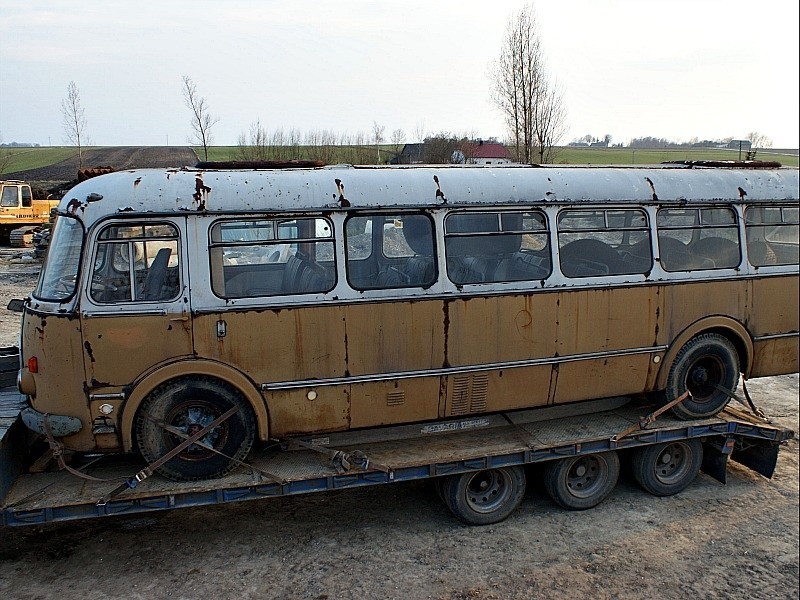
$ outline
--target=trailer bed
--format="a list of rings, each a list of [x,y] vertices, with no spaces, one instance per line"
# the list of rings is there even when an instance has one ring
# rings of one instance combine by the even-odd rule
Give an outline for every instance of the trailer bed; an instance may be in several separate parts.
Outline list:
[[[2,501],[2,526],[17,526],[215,504],[395,482],[417,480],[503,466],[532,464],[564,457],[700,437],[705,443],[706,455],[703,470],[724,483],[728,456],[771,478],[780,443],[791,438],[795,432],[731,408],[713,418],[683,422],[666,413],[644,429],[638,429],[618,440],[618,435],[639,425],[641,418],[657,407],[630,404],[590,415],[535,419],[536,411],[491,416],[492,426],[474,429],[475,420],[452,421],[452,431],[439,427],[436,433],[383,441],[338,445],[334,434],[330,447],[290,449],[276,445],[252,453],[250,462],[254,469],[242,467],[225,477],[197,482],[176,483],[155,475],[111,498],[107,496],[146,465],[130,457],[109,456],[92,463],[85,473],[106,482],[89,481],[63,471],[22,474],[15,478]],[[331,457],[337,449],[347,453],[345,457],[368,457],[366,468],[352,466],[348,469]]]

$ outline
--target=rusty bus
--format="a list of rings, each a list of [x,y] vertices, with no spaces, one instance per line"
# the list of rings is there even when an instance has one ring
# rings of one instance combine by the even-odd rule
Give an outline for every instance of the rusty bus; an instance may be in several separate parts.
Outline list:
[[[22,417],[29,429],[55,437],[76,452],[140,452],[161,474],[179,481],[221,476],[242,463],[254,444],[276,439],[421,423],[430,428],[457,417],[478,428],[484,415],[624,395],[659,394],[667,401],[691,393],[672,410],[685,420],[714,415],[724,407],[740,379],[798,371],[798,173],[797,169],[444,167],[355,168],[339,167],[279,170],[135,170],[104,175],[79,184],[63,199],[39,284],[24,304],[18,389],[30,399]]]

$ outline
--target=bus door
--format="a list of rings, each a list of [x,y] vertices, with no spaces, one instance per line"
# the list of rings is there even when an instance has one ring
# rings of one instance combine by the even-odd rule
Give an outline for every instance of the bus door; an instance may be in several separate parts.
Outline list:
[[[160,364],[192,354],[192,323],[190,317],[188,266],[185,240],[186,222],[184,218],[113,222],[102,226],[96,232],[88,254],[90,275],[82,300],[81,316],[86,377],[90,402],[111,403],[124,401],[123,390],[143,374]]]

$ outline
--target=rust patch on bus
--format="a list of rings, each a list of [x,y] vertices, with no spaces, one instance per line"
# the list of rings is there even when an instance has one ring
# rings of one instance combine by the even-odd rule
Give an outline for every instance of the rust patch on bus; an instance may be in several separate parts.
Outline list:
[[[335,182],[337,189],[339,195],[337,201],[342,208],[347,208],[351,206],[350,202],[346,199],[345,194],[344,184],[341,179],[335,177]]]
[[[652,193],[652,198],[654,202],[658,202],[658,197],[656,193],[653,181],[648,177],[645,177],[645,179],[649,185],[650,188]]]
[[[206,202],[208,194],[211,192],[211,188],[204,184],[202,173],[198,173],[195,177],[195,192],[192,197],[198,204],[198,211],[206,211]]]
[[[92,347],[89,341],[88,340],[84,342],[84,347],[86,351],[87,355],[92,363],[96,362],[93,353]]]
[[[437,200],[441,199],[442,203],[445,204],[448,202],[441,188],[440,182],[437,175],[434,175],[433,178],[437,188],[435,196]]]

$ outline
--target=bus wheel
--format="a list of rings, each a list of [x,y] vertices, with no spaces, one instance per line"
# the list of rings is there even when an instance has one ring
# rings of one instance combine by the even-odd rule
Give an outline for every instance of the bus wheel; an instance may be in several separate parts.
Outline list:
[[[230,472],[246,458],[253,444],[255,436],[255,420],[252,410],[244,397],[232,387],[215,379],[204,377],[195,377],[170,381],[156,388],[145,400],[139,410],[135,422],[137,445],[144,459],[150,464],[177,446],[186,439],[177,434],[193,435],[235,405],[239,410],[200,439],[203,444],[193,444],[155,470],[164,476],[174,481],[190,481],[218,477]]]
[[[669,373],[663,400],[668,401],[679,397],[688,389],[691,394],[691,399],[687,399],[672,408],[672,412],[681,419],[688,420],[712,416],[722,410],[730,400],[729,396],[714,386],[720,386],[733,392],[738,384],[739,370],[739,361],[737,352],[732,343],[724,336],[714,333],[708,333],[693,338],[679,351]]]
[[[615,451],[570,457],[550,462],[545,465],[544,478],[545,489],[553,500],[562,507],[571,510],[585,510],[593,507],[605,500],[614,488],[618,480],[620,469],[618,456]]]
[[[702,445],[698,439],[690,439],[653,445],[637,448],[634,452],[632,458],[632,469],[634,478],[643,489],[656,496],[669,496],[684,490],[696,477],[702,464],[703,452]]]
[[[526,482],[524,469],[520,466],[510,466],[465,473],[448,477],[441,485],[442,495],[446,504],[456,517],[465,523],[472,525],[485,525],[500,522],[510,515],[520,503],[525,492]]]

